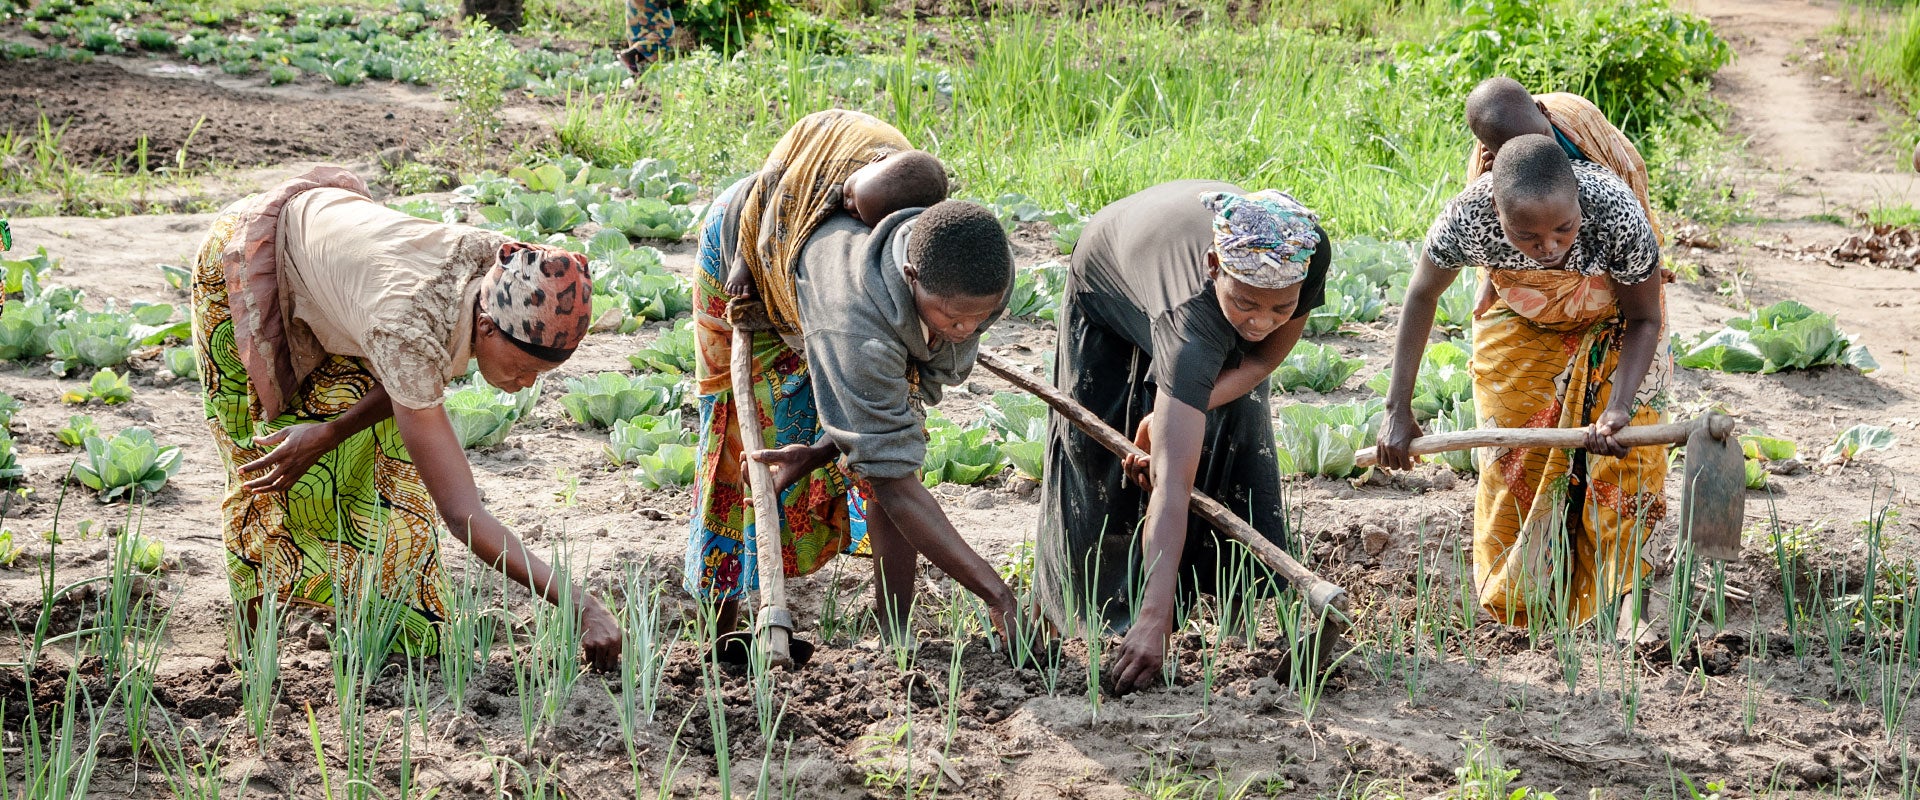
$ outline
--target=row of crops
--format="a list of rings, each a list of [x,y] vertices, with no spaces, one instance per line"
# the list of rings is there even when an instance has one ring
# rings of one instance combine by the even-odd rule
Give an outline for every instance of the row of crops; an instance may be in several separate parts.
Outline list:
[[[310,75],[343,86],[370,80],[423,84],[433,83],[437,63],[446,50],[454,5],[415,0],[400,0],[393,14],[370,14],[349,7],[267,4],[244,15],[230,8],[165,0],[81,4],[63,0],[49,0],[26,10],[20,27],[38,43],[10,42],[0,45],[0,57],[86,61],[101,55],[143,55],[172,57],[238,76],[259,76],[278,86]],[[501,53],[513,62],[505,66],[506,88],[546,97],[561,97],[572,91],[618,87],[628,76],[608,49],[573,51],[549,48],[532,48]]]
[[[557,401],[573,425],[607,435],[606,457],[649,488],[691,483],[695,466],[687,382],[694,360],[689,281],[666,270],[662,253],[646,241],[681,239],[702,214],[697,188],[667,162],[650,159],[608,168],[570,156],[471,177],[446,204],[423,199],[395,202],[395,208],[427,219],[469,223],[588,254],[594,274],[594,328],[628,334],[657,322],[654,340],[628,357],[633,371],[566,378]],[[0,314],[0,360],[43,362],[57,375],[91,374],[87,387],[67,392],[67,402],[125,402],[132,390],[117,372],[139,354],[169,380],[198,374],[184,313],[170,304],[106,302],[97,312],[86,307],[80,290],[47,283],[54,264],[43,252],[5,263],[5,287],[11,300]],[[1380,324],[1388,308],[1402,301],[1413,254],[1408,243],[1359,238],[1338,243],[1326,304],[1309,317],[1307,336],[1271,378],[1274,391],[1297,398],[1345,392],[1367,363],[1340,350],[1339,339]],[[1755,311],[1722,329],[1674,339],[1676,362],[1686,368],[1760,373],[1840,364],[1870,372],[1878,364],[1826,315],[1791,300]],[[926,482],[980,483],[1007,469],[1033,480],[1044,476],[1045,408],[1036,398],[1004,393],[983,404],[983,418],[963,425],[932,412]],[[1381,423],[1390,371],[1378,370],[1359,388],[1371,395],[1336,404],[1282,401],[1275,434],[1284,473],[1342,478],[1356,474],[1355,453],[1372,444]],[[1441,297],[1435,328],[1451,339],[1428,347],[1416,378],[1413,405],[1417,419],[1430,434],[1477,427],[1471,387],[1471,312],[1476,285],[1468,274]],[[178,465],[178,456],[137,428],[109,437],[62,433],[59,440],[86,452],[91,480],[75,475],[105,497],[158,489]],[[529,414],[544,386],[506,394],[474,376],[452,388],[446,406],[466,447],[499,445]],[[1020,270],[1008,315],[1038,323],[1052,320],[1063,299],[1065,266],[1057,259]],[[1044,222],[1060,252],[1070,252],[1086,219],[1077,209],[1050,211],[1014,194],[989,202],[1009,229]],[[1751,483],[1764,484],[1767,466],[1791,459],[1774,439],[1756,431],[1751,438]],[[1830,460],[1891,444],[1891,434],[1868,425],[1831,449]],[[1472,453],[1452,453],[1431,458],[1461,473],[1477,469]],[[20,478],[9,437],[0,460],[0,478]],[[163,278],[177,290],[184,290],[185,269],[163,265]]]

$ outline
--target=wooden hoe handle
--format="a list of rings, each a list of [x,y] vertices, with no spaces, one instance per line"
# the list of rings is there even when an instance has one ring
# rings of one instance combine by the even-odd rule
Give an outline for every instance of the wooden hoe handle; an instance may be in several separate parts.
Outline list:
[[[1344,616],[1349,610],[1349,598],[1344,589],[1319,577],[1223,505],[1196,489],[1191,496],[1191,510],[1219,530],[1247,547],[1265,564],[1280,574],[1308,598],[1310,607],[1317,617],[1331,609]],[[982,350],[977,362],[989,371],[1042,400],[1069,422],[1110,451],[1120,455],[1146,455],[1127,438],[1094,414],[1055,388],[1020,370],[1017,366],[994,354]]]
[[[747,457],[746,464],[755,519],[755,544],[759,590],[758,629],[753,641],[766,649],[770,665],[786,669],[794,667],[790,644],[793,622],[786,605],[779,501],[773,490],[774,482],[768,466]],[[734,327],[730,368],[734,392],[735,414],[744,454],[763,449],[760,421],[753,398],[752,331],[744,325]]]
[[[1495,447],[1511,449],[1576,449],[1584,447],[1586,430],[1582,428],[1487,428],[1424,436],[1413,439],[1409,447],[1410,455],[1421,455],[1484,447]],[[1700,425],[1699,421],[1625,427],[1613,437],[1625,447],[1683,444]],[[1377,462],[1376,448],[1370,447],[1357,451],[1355,461],[1356,466],[1374,466]]]

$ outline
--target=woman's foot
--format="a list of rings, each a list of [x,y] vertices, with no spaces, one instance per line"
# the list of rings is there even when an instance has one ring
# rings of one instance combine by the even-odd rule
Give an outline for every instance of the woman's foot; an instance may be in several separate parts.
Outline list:
[[[630,74],[637,77],[643,72],[650,62],[650,59],[644,59],[638,47],[628,47],[618,53],[617,57],[620,62]]]

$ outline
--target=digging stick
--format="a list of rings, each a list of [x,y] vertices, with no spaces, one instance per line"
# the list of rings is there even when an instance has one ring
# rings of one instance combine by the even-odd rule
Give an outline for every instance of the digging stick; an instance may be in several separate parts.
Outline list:
[[[1218,530],[1244,545],[1263,563],[1285,578],[1306,596],[1311,610],[1317,618],[1338,622],[1341,632],[1345,629],[1350,600],[1344,589],[1319,577],[1222,504],[1197,489],[1191,493],[1191,510]],[[1121,456],[1146,454],[1100,418],[1055,388],[1019,370],[1015,365],[996,355],[983,351],[978,356],[978,364],[1019,388],[1040,398],[1070,423],[1110,451]],[[1322,640],[1330,644],[1333,636]]]
[[[790,648],[793,620],[786,603],[779,503],[769,467],[751,458],[745,458],[755,519],[755,545],[759,587],[759,609],[756,615],[756,644],[765,648],[771,665],[790,670],[795,664]],[[764,449],[759,417],[753,399],[752,332],[746,325],[735,323],[730,365],[737,423],[745,454]]]

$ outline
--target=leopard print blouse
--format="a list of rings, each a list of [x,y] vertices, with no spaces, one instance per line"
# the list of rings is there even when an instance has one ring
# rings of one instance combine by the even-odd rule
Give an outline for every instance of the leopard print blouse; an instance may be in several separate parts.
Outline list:
[[[1607,275],[1621,285],[1637,284],[1653,276],[1661,264],[1657,238],[1634,194],[1625,182],[1597,163],[1575,161],[1572,165],[1579,185],[1583,219],[1577,238],[1565,263],[1553,269],[1574,270],[1586,275]],[[1482,175],[1452,201],[1431,226],[1426,239],[1426,254],[1437,267],[1452,270],[1476,266],[1499,270],[1531,270],[1546,269],[1509,243],[1497,218],[1492,201],[1492,175]]]

